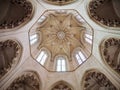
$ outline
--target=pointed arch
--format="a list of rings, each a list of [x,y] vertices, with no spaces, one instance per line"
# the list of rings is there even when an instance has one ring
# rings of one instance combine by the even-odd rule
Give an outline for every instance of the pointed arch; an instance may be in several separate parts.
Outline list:
[[[83,86],[83,90],[117,90],[117,89],[106,76],[102,73],[96,70],[88,70],[90,71],[86,71],[83,78],[82,82]]]
[[[23,90],[40,90],[41,86],[41,82],[37,73],[33,71],[27,71],[25,72],[24,72],[18,77],[14,80],[6,90],[20,90],[18,89]]]
[[[120,38],[112,37],[110,37],[108,38],[104,40],[103,39],[103,43],[102,41],[100,47],[100,52],[103,59],[104,63],[108,65],[115,71],[120,75]]]
[[[64,81],[60,81],[56,82],[52,87],[51,90],[57,90],[55,89],[60,90],[73,90],[73,87],[68,83]]]
[[[1,61],[0,66],[0,78],[1,80],[3,76],[4,78],[6,74],[7,75],[8,71],[9,72],[19,63],[22,52],[22,46],[17,42],[19,41],[8,39],[10,40],[0,41],[0,63]]]
[[[107,28],[118,29],[119,31],[120,25],[120,13],[118,11],[120,8],[120,1],[118,0],[91,0],[88,5],[88,9],[89,15],[91,18],[92,19],[97,23],[102,26],[106,27]]]
[[[0,30],[1,28],[0,32],[2,30],[8,31],[10,29],[17,28],[15,27],[22,26],[30,20],[33,14],[33,7],[32,3],[28,0],[1,0],[0,3],[0,12],[2,12],[0,15]]]

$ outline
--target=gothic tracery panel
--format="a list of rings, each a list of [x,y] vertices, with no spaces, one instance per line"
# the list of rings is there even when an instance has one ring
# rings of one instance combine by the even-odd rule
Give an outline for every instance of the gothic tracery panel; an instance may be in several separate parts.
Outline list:
[[[0,10],[2,13],[0,15],[0,29],[10,29],[18,26],[29,20],[30,20],[31,16],[32,16],[33,8],[32,4],[28,1],[26,0],[1,0],[0,3]]]
[[[39,79],[35,73],[33,72],[29,72],[25,73],[21,76],[14,80],[11,84],[7,89],[8,90],[40,90],[40,83]]]
[[[21,55],[21,46],[15,41],[11,40],[7,40],[5,41],[0,41],[0,78],[1,78],[13,67],[11,66],[15,66],[18,62],[19,59]]]
[[[113,69],[118,73],[120,74],[120,39],[114,38],[110,38],[106,40],[105,40],[101,46],[101,50],[102,56],[106,63]]]
[[[105,75],[100,72],[96,71],[90,71],[86,73],[85,74],[83,81],[83,90],[117,90],[117,89],[110,81]]]
[[[120,10],[119,12],[120,8],[120,0],[91,0],[91,2],[89,4],[89,13],[91,18],[101,25],[104,25],[110,27],[120,27]]]

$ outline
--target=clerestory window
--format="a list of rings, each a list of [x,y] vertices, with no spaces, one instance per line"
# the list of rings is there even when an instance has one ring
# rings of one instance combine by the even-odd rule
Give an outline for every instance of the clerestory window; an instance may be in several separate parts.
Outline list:
[[[92,36],[88,34],[85,34],[85,38],[86,42],[90,43],[91,45],[92,43]]]
[[[79,64],[79,65],[83,63],[86,59],[85,55],[80,51],[78,51],[75,56],[76,59]]]
[[[42,65],[44,65],[46,60],[48,56],[46,52],[45,51],[41,51],[36,60]]]
[[[38,39],[38,35],[36,34],[32,35],[30,37],[30,44],[32,45],[36,43]]]
[[[65,58],[61,57],[58,57],[57,60],[57,64],[56,71],[61,72],[62,71],[66,71],[66,62]]]

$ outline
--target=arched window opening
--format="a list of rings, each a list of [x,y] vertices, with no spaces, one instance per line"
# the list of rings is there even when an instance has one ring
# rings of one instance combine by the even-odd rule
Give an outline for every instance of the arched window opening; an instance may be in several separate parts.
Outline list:
[[[32,45],[36,43],[38,39],[38,35],[36,34],[32,35],[30,37],[30,44]]]
[[[102,73],[96,70],[89,70],[91,71],[87,71],[84,76],[83,79],[83,89],[81,90],[118,90],[106,76]]]
[[[1,41],[0,42],[0,79],[2,79],[6,77],[5,75],[10,73],[11,70],[15,68],[18,63],[19,63],[22,52],[22,48],[20,44],[15,40],[7,39],[9,40]]]
[[[45,51],[41,51],[36,60],[42,65],[44,65],[46,60],[48,56],[46,52]]]
[[[80,51],[78,51],[75,56],[75,57],[79,64],[82,64],[86,59],[85,55]]]
[[[66,71],[66,62],[65,58],[61,57],[60,56],[57,60],[57,64],[56,71],[61,72],[62,71]]]
[[[77,15],[75,16],[78,21],[81,22],[85,22],[80,15]]]
[[[92,35],[86,34],[85,33],[85,38],[86,42],[89,42],[87,43],[92,44]]]
[[[41,18],[37,21],[40,23],[42,23],[46,18],[46,16],[41,16]]]

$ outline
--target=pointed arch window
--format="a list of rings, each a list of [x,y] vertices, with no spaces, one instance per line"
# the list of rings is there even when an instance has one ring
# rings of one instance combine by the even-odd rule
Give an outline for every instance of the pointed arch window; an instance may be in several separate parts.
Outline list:
[[[58,57],[57,60],[57,64],[56,71],[61,72],[62,71],[66,71],[66,62],[65,58],[61,57]]]
[[[85,41],[91,44],[92,44],[92,35],[88,34],[85,34]]]
[[[41,51],[36,60],[41,64],[44,65],[47,58],[48,57],[47,52],[43,51]]]
[[[31,35],[30,38],[30,44],[32,45],[36,43],[38,39],[38,34],[33,34],[35,35]]]
[[[80,51],[78,51],[75,56],[76,59],[79,64],[79,65],[83,63],[86,59],[85,55]]]

